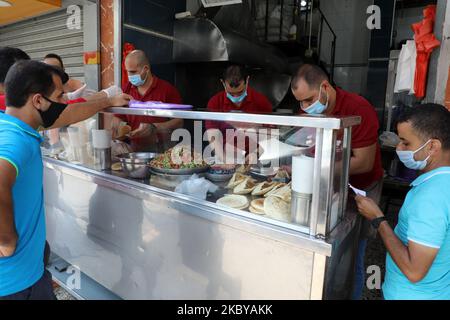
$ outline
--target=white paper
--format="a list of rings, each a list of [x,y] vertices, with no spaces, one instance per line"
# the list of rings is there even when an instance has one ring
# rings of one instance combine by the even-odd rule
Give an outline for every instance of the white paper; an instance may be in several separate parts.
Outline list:
[[[288,144],[281,142],[275,138],[270,139],[259,142],[259,146],[264,150],[264,153],[260,156],[259,161],[267,161],[271,160],[278,159],[296,154],[300,154],[302,150],[309,149],[306,147],[300,147],[292,146]]]
[[[292,156],[292,190],[299,193],[308,194],[312,194],[313,192],[314,165],[314,158],[307,157],[303,155],[299,156]]]
[[[360,195],[364,197],[368,196],[367,195],[367,193],[365,191],[358,189],[354,187],[350,184],[349,183],[349,187],[353,190],[355,194]]]

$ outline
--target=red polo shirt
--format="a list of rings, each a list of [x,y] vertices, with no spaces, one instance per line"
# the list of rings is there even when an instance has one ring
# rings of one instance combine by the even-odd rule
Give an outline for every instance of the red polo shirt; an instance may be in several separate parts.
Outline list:
[[[158,101],[166,103],[181,104],[182,100],[180,95],[177,89],[168,82],[153,76],[153,82],[151,86],[142,97],[139,93],[137,87],[133,86],[130,82],[123,88],[123,92],[132,96],[135,100],[140,101]],[[145,116],[127,115],[117,115],[117,117],[126,122],[131,126],[132,130],[136,130],[141,123],[157,123],[169,121],[165,118]]]
[[[336,104],[334,109],[332,112],[332,116],[338,116],[342,117],[351,116],[361,116],[361,124],[352,128],[352,149],[358,149],[371,146],[376,143],[377,145],[373,169],[367,173],[350,176],[350,183],[357,188],[364,189],[382,178],[384,174],[381,158],[381,150],[378,141],[379,120],[374,107],[365,99],[359,95],[347,92],[339,88],[336,88],[337,93],[336,98]]]
[[[242,103],[240,107],[237,106],[228,99],[225,91],[222,91],[213,96],[208,103],[207,108],[209,111],[216,112],[229,112],[234,110],[238,110],[247,113],[272,113],[272,105],[268,99],[263,95],[252,88],[248,87],[247,93],[248,95]],[[205,121],[205,125],[207,129],[219,129],[223,131],[226,129],[231,128],[231,126],[224,122],[216,121]]]
[[[5,111],[6,108],[5,95],[0,94],[0,111]]]

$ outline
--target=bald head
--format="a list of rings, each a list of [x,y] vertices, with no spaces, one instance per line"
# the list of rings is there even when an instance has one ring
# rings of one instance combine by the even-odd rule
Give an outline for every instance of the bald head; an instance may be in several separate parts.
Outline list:
[[[299,82],[303,81],[311,88],[318,88],[325,81],[329,82],[329,79],[327,75],[319,66],[315,65],[308,64],[304,64],[299,68],[292,81],[292,90],[296,90],[299,86]]]
[[[125,67],[127,71],[129,79],[132,84],[137,87],[144,87],[150,84],[152,80],[152,76],[149,61],[145,53],[141,50],[134,50],[126,57],[125,62]]]
[[[144,51],[140,50],[135,50],[128,54],[128,55],[126,58],[126,63],[127,61],[129,62],[136,65],[136,67],[141,68],[145,66],[149,66],[150,67],[149,59],[147,57]]]

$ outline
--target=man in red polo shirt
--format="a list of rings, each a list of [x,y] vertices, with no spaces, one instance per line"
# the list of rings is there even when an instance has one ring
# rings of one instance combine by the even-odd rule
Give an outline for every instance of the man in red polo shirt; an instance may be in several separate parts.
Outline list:
[[[135,100],[142,101],[157,101],[176,104],[181,104],[182,100],[180,95],[176,88],[166,81],[159,78],[152,74],[149,61],[145,53],[141,50],[134,50],[126,57],[125,66],[129,77],[129,81],[123,89],[124,93],[131,95]],[[146,116],[126,115],[116,115],[112,120],[112,126],[113,132],[117,137],[117,130],[121,122],[126,121],[132,130],[129,135],[131,139],[131,146],[134,151],[147,151],[152,149],[160,152],[165,150],[156,150],[161,144],[169,139],[172,130],[183,127],[183,119],[170,119]]]
[[[266,97],[249,86],[249,81],[250,77],[246,68],[240,65],[229,65],[226,69],[221,80],[224,90],[218,93],[208,101],[207,109],[212,112],[233,112],[256,113],[272,113],[272,105]],[[248,124],[232,122],[210,121],[205,121],[206,129],[219,129],[222,133],[224,140],[226,136],[226,129],[241,128],[248,128]],[[246,150],[248,151],[248,142],[246,142]]]
[[[370,198],[379,203],[381,195],[382,181],[384,173],[381,162],[381,153],[378,139],[379,121],[374,107],[366,100],[360,96],[332,86],[327,75],[320,67],[306,64],[300,67],[292,82],[292,91],[295,97],[300,103],[302,111],[309,114],[323,114],[331,117],[360,116],[362,123],[352,129],[352,156],[350,162],[350,183],[357,188],[365,190]],[[364,253],[368,236],[376,234],[370,224],[363,222],[356,269],[355,285],[353,299],[360,299],[364,282]]]

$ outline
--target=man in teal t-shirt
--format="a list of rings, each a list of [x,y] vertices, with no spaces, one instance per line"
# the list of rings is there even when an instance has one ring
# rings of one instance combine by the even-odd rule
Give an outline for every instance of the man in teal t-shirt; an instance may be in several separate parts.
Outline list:
[[[67,81],[67,75],[61,70],[40,62],[23,60],[15,63],[8,72],[5,80],[6,106],[5,114],[0,114],[0,300],[55,299],[52,288],[51,275],[45,270],[43,261],[45,240],[45,215],[43,189],[43,170],[40,144],[42,140],[37,130],[41,128],[50,128],[67,125],[87,119],[102,109],[109,106],[122,106],[128,104],[130,97],[125,95],[96,100],[86,103],[82,106],[66,106],[63,96],[63,83]]]
[[[384,298],[390,300],[450,300],[450,113],[443,106],[432,104],[418,106],[407,111],[398,121],[398,132],[401,141],[397,148],[398,157],[408,168],[421,171],[421,175],[411,184],[412,188],[406,198],[399,215],[398,224],[393,231],[387,222],[381,210],[370,199],[360,196],[356,197],[358,208],[362,215],[371,221],[373,227],[377,228],[380,235],[387,249],[385,282],[382,287]]]

